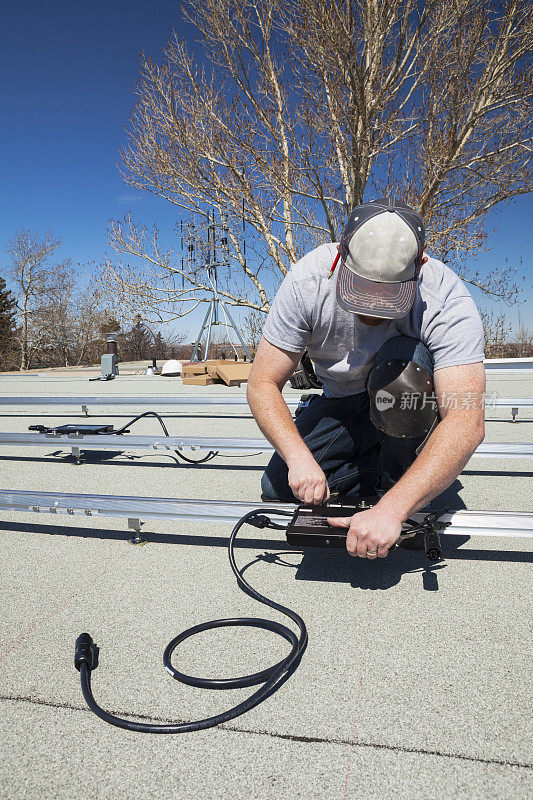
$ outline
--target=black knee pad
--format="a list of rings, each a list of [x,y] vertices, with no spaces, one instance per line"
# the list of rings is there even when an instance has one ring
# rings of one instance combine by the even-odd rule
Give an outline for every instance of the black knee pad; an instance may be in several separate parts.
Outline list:
[[[429,373],[413,361],[397,359],[389,359],[373,365],[368,376],[366,385],[370,400],[370,418],[375,427],[388,435],[399,438],[413,438],[427,435],[439,416],[434,391],[433,377]]]

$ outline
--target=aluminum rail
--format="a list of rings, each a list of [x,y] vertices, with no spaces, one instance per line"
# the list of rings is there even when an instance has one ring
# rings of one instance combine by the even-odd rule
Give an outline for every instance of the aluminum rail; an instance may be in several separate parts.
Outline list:
[[[44,396],[0,396],[0,406],[89,406],[93,405],[106,406],[195,406],[203,405],[210,406],[249,406],[245,395],[227,395],[220,394],[212,396],[145,396],[141,397],[123,396],[64,396],[60,397]],[[497,398],[487,395],[485,407],[533,407],[533,398]],[[300,396],[282,396],[288,406],[296,406],[300,401]]]
[[[185,520],[212,523],[233,524],[251,510],[264,508],[294,511],[296,504],[231,501],[199,500],[126,496],[93,495],[13,490],[0,490],[0,509],[14,511],[127,518],[131,527],[145,519]],[[443,522],[450,522],[450,526],[442,532],[446,535],[490,536],[499,537],[533,537],[533,513],[523,512],[479,511],[458,510],[446,513],[441,518]],[[414,519],[421,520],[431,510],[427,508],[412,515]]]
[[[234,524],[244,515],[255,508],[261,508],[261,501],[254,503],[238,501],[228,502],[209,500],[196,500],[169,498],[152,498],[129,496],[89,495],[52,492],[43,492],[12,490],[0,490],[0,509],[39,512],[61,514],[116,517],[132,519],[163,519],[229,523]],[[279,503],[268,503],[264,507],[293,510],[297,507],[293,504]]]
[[[245,451],[249,450],[260,451],[267,450],[272,451],[272,446],[263,438],[243,438],[156,436],[125,434],[127,435],[88,435],[41,433],[0,433],[0,445],[38,446],[42,447],[59,446],[82,449],[115,450],[146,450],[162,452],[171,452],[177,450],[232,450]]]
[[[513,406],[526,407],[533,407],[533,398],[491,398],[486,399],[485,408],[500,407],[509,407]]]
[[[45,447],[58,446],[74,449],[78,457],[80,450],[90,449],[105,450],[146,450],[166,453],[185,450],[216,451],[251,451],[270,452],[274,449],[266,439],[260,438],[185,437],[176,436],[120,435],[97,435],[38,433],[0,433],[0,445],[31,446]],[[533,443],[514,443],[482,442],[472,456],[519,458],[533,457]]]
[[[50,406],[57,405],[90,406],[94,405],[103,406],[187,406],[207,405],[248,406],[245,395],[227,395],[219,394],[211,396],[198,396],[194,395],[186,396],[145,396],[141,397],[125,396],[64,396],[60,397],[44,396],[0,396],[0,405],[9,406],[31,406],[35,405]],[[284,398],[288,405],[298,405],[300,397],[285,396]]]
[[[500,373],[503,372],[526,373],[533,370],[533,357],[524,357],[521,358],[484,359],[484,366],[487,371]]]
[[[533,457],[533,443],[510,443],[488,442],[483,442],[477,448],[472,457],[493,457],[518,458]]]
[[[220,394],[212,396],[197,396],[193,395],[177,397],[163,396],[147,396],[141,397],[119,396],[64,396],[60,397],[42,396],[0,396],[0,406],[81,406],[82,413],[89,417],[89,406],[131,406],[136,408],[148,406],[153,410],[163,406],[177,407],[184,406],[249,406],[245,395],[237,395],[225,396]],[[520,408],[533,408],[533,398],[497,398],[490,394],[486,396],[485,408],[504,407],[511,408],[512,421],[515,422]],[[284,400],[289,407],[296,407],[300,401],[300,396],[284,396]]]

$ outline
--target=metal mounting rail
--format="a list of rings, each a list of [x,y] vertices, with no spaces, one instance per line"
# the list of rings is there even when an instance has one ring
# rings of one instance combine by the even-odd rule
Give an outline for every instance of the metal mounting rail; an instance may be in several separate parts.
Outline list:
[[[221,393],[210,396],[185,395],[179,396],[122,396],[111,395],[107,396],[28,396],[0,396],[0,405],[9,406],[58,405],[79,406],[149,406],[153,407],[162,406],[195,406],[202,405],[249,406],[245,395],[225,395]],[[298,405],[300,400],[299,396],[283,396],[288,405]]]
[[[104,406],[199,406],[203,405],[210,406],[249,406],[245,395],[227,395],[219,394],[211,396],[182,395],[178,397],[174,396],[145,396],[141,397],[129,396],[33,396],[29,395],[21,396],[0,396],[0,405],[5,406],[89,406],[93,405]],[[487,394],[485,407],[533,407],[533,398],[497,398]],[[296,406],[300,401],[300,396],[282,396],[288,406]]]
[[[58,445],[82,449],[135,450],[149,450],[161,452],[170,452],[175,450],[262,451],[272,451],[273,447],[267,440],[260,438],[185,437],[172,437],[140,435],[88,435],[25,433],[0,433],[0,445],[36,446],[47,447]],[[473,455],[483,457],[533,457],[533,443],[513,443],[483,442]]]
[[[234,523],[251,510],[261,507],[261,501],[251,503],[238,501],[228,502],[209,500],[192,500],[186,499],[74,494],[68,493],[0,490],[0,509],[50,513],[75,514],[90,516],[103,516],[140,519],[160,519]],[[277,503],[268,503],[265,507],[293,510],[297,507],[293,504]]]
[[[477,448],[472,457],[493,457],[518,458],[533,457],[533,443],[510,443],[488,442],[483,442]]]
[[[206,500],[97,495],[11,490],[0,490],[0,509],[13,511],[127,518],[131,528],[145,519],[186,520],[200,522],[233,524],[251,510],[264,508],[295,511],[296,504]],[[441,518],[443,522],[451,522],[442,534],[477,536],[512,537],[533,537],[533,513],[523,512],[481,511],[458,510],[446,513]],[[420,521],[430,509],[424,509],[411,516]]]
[[[0,406],[81,406],[82,413],[89,417],[89,406],[129,406],[137,408],[147,406],[154,410],[164,406],[175,407],[188,406],[192,407],[203,406],[249,406],[245,395],[228,395],[218,394],[209,396],[183,395],[179,397],[173,396],[145,396],[141,397],[119,396],[64,396],[60,397],[46,396],[0,396]],[[512,421],[515,422],[520,408],[533,408],[533,398],[499,398],[489,393],[485,399],[485,408],[506,407],[511,408]],[[288,407],[296,407],[300,401],[300,396],[289,395],[283,397]]]
[[[485,404],[486,408],[497,407],[509,407],[513,406],[526,407],[533,407],[533,398],[502,398],[488,397]]]
[[[484,365],[485,369],[490,372],[512,372],[525,373],[533,370],[533,357],[525,357],[521,358],[484,359]]]
[[[54,446],[72,447],[80,449],[119,450],[146,450],[162,452],[171,452],[177,450],[232,450],[245,451],[249,450],[260,451],[267,450],[272,451],[272,446],[263,438],[240,438],[164,436],[134,435],[130,434],[122,435],[86,435],[42,433],[0,433],[0,445],[41,446],[47,447]]]
[[[271,452],[274,447],[264,438],[242,438],[163,436],[135,435],[130,434],[122,435],[95,435],[40,433],[0,433],[0,445],[31,446],[47,447],[58,446],[75,449],[78,456],[80,450],[89,449],[122,451],[127,450],[146,450],[166,453],[185,450],[218,451],[250,451]],[[482,442],[472,456],[485,457],[525,458],[533,456],[533,443],[514,443]]]

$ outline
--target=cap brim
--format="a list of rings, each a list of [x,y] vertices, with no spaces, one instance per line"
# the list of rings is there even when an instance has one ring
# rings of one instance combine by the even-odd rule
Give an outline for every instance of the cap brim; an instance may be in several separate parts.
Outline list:
[[[357,275],[344,265],[341,265],[338,276],[336,292],[339,305],[348,312],[377,317],[394,319],[406,316],[413,305],[417,283],[417,277],[402,282],[388,283],[368,280]]]

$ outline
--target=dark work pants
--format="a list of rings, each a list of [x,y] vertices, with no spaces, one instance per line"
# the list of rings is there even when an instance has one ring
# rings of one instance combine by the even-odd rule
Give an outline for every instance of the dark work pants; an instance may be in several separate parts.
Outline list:
[[[382,494],[390,489],[416,459],[416,450],[424,440],[425,434],[414,438],[400,438],[387,435],[375,427],[369,417],[369,395],[365,392],[341,398],[329,398],[319,395],[296,417],[295,424],[305,443],[324,472],[331,492],[352,500],[371,495]],[[410,337],[398,336],[386,342],[376,356],[374,364],[384,360],[397,358],[415,361],[432,375],[432,360],[428,350],[421,342]],[[264,500],[295,501],[288,483],[288,469],[283,459],[275,452],[262,477],[261,487]]]

